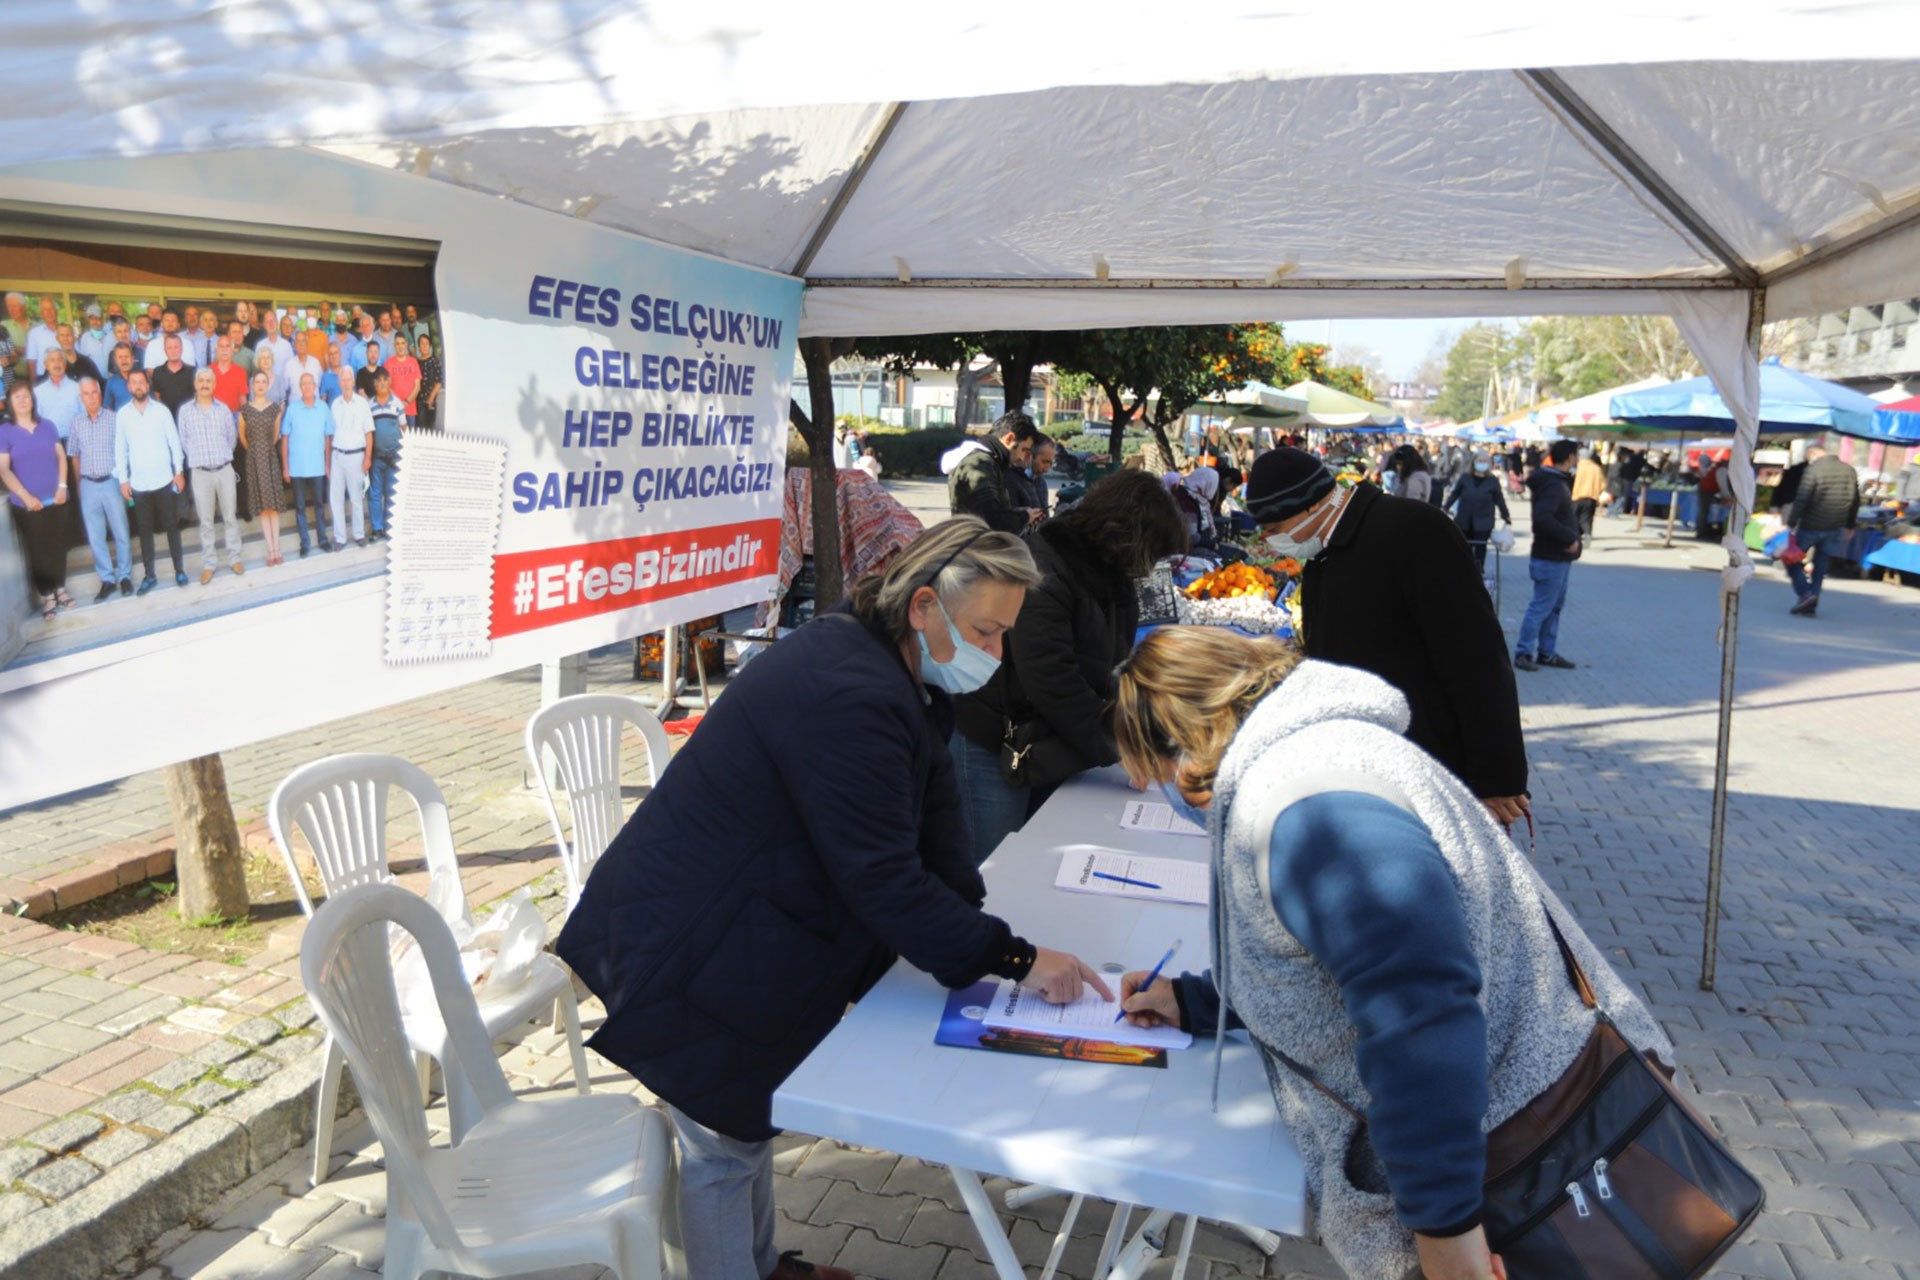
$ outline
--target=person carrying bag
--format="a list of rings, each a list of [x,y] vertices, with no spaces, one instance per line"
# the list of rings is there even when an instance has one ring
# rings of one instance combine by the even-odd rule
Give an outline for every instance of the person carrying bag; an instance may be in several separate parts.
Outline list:
[[[1115,734],[1128,772],[1160,781],[1175,809],[1206,825],[1212,845],[1212,972],[1152,981],[1139,972],[1122,978],[1123,1007],[1138,1025],[1174,1024],[1221,1038],[1237,1022],[1265,1059],[1277,1106],[1301,1153],[1322,1239],[1353,1280],[1680,1280],[1701,1274],[1759,1214],[1761,1189],[1667,1082],[1671,1042],[1489,813],[1458,779],[1403,736],[1410,718],[1404,695],[1372,673],[1300,658],[1290,647],[1207,628],[1167,628],[1148,637],[1120,669]]]

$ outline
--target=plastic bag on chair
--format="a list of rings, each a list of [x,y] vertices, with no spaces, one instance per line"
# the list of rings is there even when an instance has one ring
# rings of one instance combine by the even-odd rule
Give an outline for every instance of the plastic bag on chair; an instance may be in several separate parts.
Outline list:
[[[533,976],[548,939],[547,923],[526,889],[520,889],[477,921],[452,923],[464,974],[475,995],[482,1000],[519,989]],[[425,962],[411,934],[396,930],[391,954],[396,985],[403,1011],[427,1011],[436,1007]]]

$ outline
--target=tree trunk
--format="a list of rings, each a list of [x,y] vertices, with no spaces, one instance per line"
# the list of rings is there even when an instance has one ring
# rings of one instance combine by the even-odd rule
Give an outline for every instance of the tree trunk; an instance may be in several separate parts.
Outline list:
[[[1149,456],[1145,461],[1149,470],[1154,474],[1162,474],[1166,471],[1178,469],[1185,450],[1177,450],[1166,431],[1166,424],[1151,416],[1147,421],[1152,437],[1148,444]]]
[[[1108,399],[1111,413],[1108,456],[1114,464],[1123,461],[1124,431],[1133,415],[1132,410],[1125,408],[1117,388],[1107,383],[1100,383],[1101,389]]]
[[[833,393],[831,367],[835,357],[835,339],[816,337],[799,340],[810,396],[810,414],[796,420],[810,449],[811,523],[816,591],[816,613],[824,613],[840,601],[844,588],[837,500],[837,476],[834,458]]]
[[[245,877],[244,854],[228,793],[221,756],[216,754],[169,766],[165,774],[176,839],[176,869],[181,917],[189,923],[243,918],[249,906]]]
[[[961,367],[956,376],[955,427],[959,430],[965,431],[978,413],[979,391],[981,381],[991,374],[998,365],[997,359],[976,370],[969,367]]]
[[[1003,412],[1012,412],[1025,409],[1031,394],[1032,371],[1035,363],[1030,355],[1003,356],[1000,363],[1003,385]]]

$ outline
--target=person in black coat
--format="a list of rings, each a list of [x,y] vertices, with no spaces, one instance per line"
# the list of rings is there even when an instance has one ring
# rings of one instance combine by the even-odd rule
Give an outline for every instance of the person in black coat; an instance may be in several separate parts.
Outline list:
[[[1260,525],[1274,554],[1303,560],[1303,639],[1306,656],[1369,670],[1399,688],[1411,704],[1410,738],[1460,778],[1503,824],[1515,821],[1528,810],[1527,763],[1515,683],[1505,656],[1505,637],[1459,528],[1430,503],[1390,501],[1371,484],[1341,491],[1322,462],[1297,449],[1276,449],[1256,462],[1246,487],[1245,505]]]
[[[1003,665],[980,691],[956,699],[956,732],[950,743],[971,834],[973,862],[981,863],[1070,775],[1119,760],[1104,714],[1115,686],[1115,668],[1131,651],[1139,619],[1135,578],[1145,575],[1159,559],[1186,550],[1186,532],[1172,496],[1152,475],[1138,470],[1117,472],[1095,483],[1079,505],[1042,527],[1029,543],[1043,580],[1027,596],[1009,640]],[[1003,757],[1009,741],[1025,752],[1016,781],[1004,776]]]
[[[771,1095],[899,955],[954,988],[994,975],[1018,981],[1053,1003],[1077,999],[1085,985],[1111,996],[1100,977],[1075,957],[1033,946],[981,908],[985,887],[968,856],[964,820],[945,743],[952,724],[949,692],[974,687],[996,665],[1003,638],[1038,575],[1022,541],[970,518],[929,529],[881,573],[855,584],[850,602],[779,641],[738,676],[597,863],[557,942],[557,952],[605,1004],[608,1016],[590,1042],[599,1053],[631,1073],[667,1104],[680,1141],[681,1217],[689,1272],[702,1280],[831,1280],[848,1275],[774,1252]]]
[[[1532,542],[1528,569],[1535,589],[1517,635],[1514,667],[1528,671],[1546,668],[1571,669],[1576,665],[1559,653],[1557,643],[1560,618],[1565,603],[1572,564],[1582,553],[1581,533],[1572,500],[1572,479],[1569,472],[1579,448],[1573,440],[1554,441],[1546,464],[1536,469],[1526,481],[1532,496]]]
[[[1494,529],[1496,513],[1500,521],[1510,526],[1511,518],[1499,480],[1492,473],[1492,458],[1483,451],[1473,454],[1472,468],[1456,480],[1443,505],[1453,512],[1455,523],[1468,543],[1478,569],[1484,574],[1488,541]]]

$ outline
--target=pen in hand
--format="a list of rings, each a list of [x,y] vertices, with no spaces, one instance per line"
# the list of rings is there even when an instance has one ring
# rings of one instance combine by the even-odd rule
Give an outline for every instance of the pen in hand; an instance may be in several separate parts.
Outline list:
[[[1139,988],[1141,992],[1151,987],[1179,949],[1183,940],[1176,940],[1150,972]],[[1122,1021],[1126,1015],[1124,1007],[1116,1014],[1115,1023]]]

